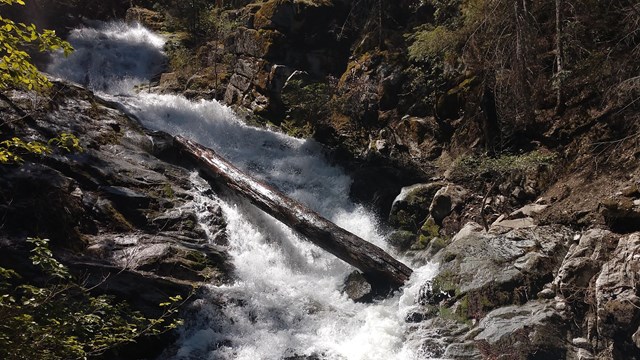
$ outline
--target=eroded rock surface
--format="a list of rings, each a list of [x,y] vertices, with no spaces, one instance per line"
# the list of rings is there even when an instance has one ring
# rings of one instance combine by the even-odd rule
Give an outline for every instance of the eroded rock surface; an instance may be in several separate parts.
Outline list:
[[[188,163],[180,163],[171,149],[171,140],[164,135],[145,132],[138,124],[87,91],[72,85],[56,83],[54,87],[55,97],[33,98],[25,93],[13,92],[10,102],[30,111],[26,119],[5,102],[0,102],[0,111],[8,126],[4,131],[27,140],[45,142],[63,132],[74,134],[79,138],[83,151],[68,154],[57,149],[52,155],[38,156],[27,155],[25,165],[4,166],[0,176],[0,208],[5,219],[1,238],[2,253],[14,255],[0,259],[0,264],[29,268],[29,260],[25,237],[50,238],[55,254],[77,275],[86,280],[87,285],[128,300],[148,315],[155,315],[161,310],[157,305],[171,296],[179,294],[185,297],[202,283],[220,283],[228,280],[231,267],[225,250],[219,245],[225,242],[225,223],[216,200],[196,201],[193,195],[200,192],[193,183],[199,181],[205,189],[208,184],[191,174]]]

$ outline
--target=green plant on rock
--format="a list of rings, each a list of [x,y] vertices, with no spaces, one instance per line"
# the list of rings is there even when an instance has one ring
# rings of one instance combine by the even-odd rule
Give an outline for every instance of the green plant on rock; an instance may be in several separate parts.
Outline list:
[[[26,50],[30,48],[36,48],[39,52],[63,51],[66,56],[73,50],[70,44],[57,37],[53,30],[38,31],[35,25],[31,24],[17,23],[0,15],[0,92],[12,87],[38,90],[50,87],[51,84],[45,75],[41,74],[31,61],[31,57]],[[0,0],[0,6],[13,5],[25,5],[24,0]]]
[[[457,275],[453,272],[449,270],[444,270],[435,277],[432,282],[433,292],[440,292],[454,294],[454,295],[459,292],[458,285],[458,279]]]
[[[7,89],[13,88],[42,91],[50,87],[51,83],[45,75],[39,72],[31,60],[28,50],[36,50],[42,52],[62,51],[66,56],[73,50],[70,44],[56,36],[53,30],[38,31],[35,25],[31,24],[17,23],[10,19],[0,16],[0,94]],[[79,140],[71,134],[63,133],[61,135],[50,140],[48,145],[37,141],[26,141],[17,137],[13,137],[0,142],[0,164],[21,163],[25,154],[45,155],[52,152],[49,145],[54,145],[69,152],[80,149]],[[24,0],[0,0],[0,6],[25,5]],[[9,102],[8,98],[2,95],[2,100]]]
[[[474,177],[490,173],[505,176],[517,172],[525,172],[543,166],[550,166],[554,164],[557,158],[557,154],[538,151],[533,151],[528,153],[516,155],[510,154],[504,154],[498,157],[480,156],[468,156],[460,158],[453,164],[451,175],[455,178],[459,178]]]
[[[331,78],[328,82],[311,82],[306,79],[298,79],[290,79],[283,90],[282,100],[288,108],[287,113],[287,119],[281,125],[283,129],[290,135],[300,137],[310,137],[314,129],[309,119],[323,119],[329,116],[331,110],[330,105],[334,91],[334,85]]]
[[[175,328],[182,323],[178,320],[172,319],[183,299],[179,296],[170,297],[168,301],[158,305],[165,309],[159,318],[147,318],[137,312],[133,311],[123,302],[115,303],[111,297],[92,295],[89,290],[74,280],[66,267],[53,257],[46,239],[30,238],[26,240],[33,246],[30,258],[46,281],[35,283],[31,283],[15,270],[0,267],[0,341],[0,358],[9,360],[18,359],[84,359],[101,354],[110,349],[122,344],[133,342],[142,335],[156,335]]]
[[[79,152],[83,150],[80,144],[80,140],[73,134],[63,132],[60,135],[49,140],[47,144],[37,141],[25,141],[17,137],[2,141],[0,141],[0,164],[18,164],[24,162],[24,156],[29,155],[43,156],[53,153],[52,146],[65,151],[66,153]]]

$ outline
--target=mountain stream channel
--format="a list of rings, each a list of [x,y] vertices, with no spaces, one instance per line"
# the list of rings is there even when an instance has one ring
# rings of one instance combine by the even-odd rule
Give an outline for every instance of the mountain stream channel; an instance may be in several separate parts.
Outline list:
[[[84,85],[102,97],[120,104],[124,111],[136,116],[145,127],[187,137],[211,148],[244,171],[268,183],[314,210],[331,221],[383,249],[415,270],[406,285],[390,297],[367,304],[354,302],[341,291],[344,280],[353,268],[307,241],[284,225],[238,197],[228,196],[221,198],[212,195],[207,183],[194,173],[190,179],[194,184],[194,206],[206,230],[207,204],[219,204],[227,223],[228,249],[235,266],[234,283],[219,286],[210,286],[205,290],[212,295],[221,293],[231,300],[222,307],[208,302],[206,296],[196,301],[197,317],[186,320],[170,359],[271,359],[294,358],[333,359],[429,359],[429,354],[420,349],[419,326],[404,320],[416,307],[420,287],[435,274],[435,264],[416,265],[394,253],[385,242],[385,234],[373,213],[348,198],[351,179],[343,170],[327,161],[318,143],[247,125],[230,109],[214,100],[191,101],[180,95],[159,94],[138,90],[165,67],[164,39],[139,25],[111,22],[72,30],[68,40],[76,50],[71,56],[55,58],[46,71],[52,75]]]

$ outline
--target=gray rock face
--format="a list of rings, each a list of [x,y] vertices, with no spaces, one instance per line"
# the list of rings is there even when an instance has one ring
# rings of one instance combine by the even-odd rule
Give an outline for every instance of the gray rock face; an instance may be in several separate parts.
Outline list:
[[[563,359],[566,351],[565,339],[567,329],[564,320],[556,310],[548,303],[532,301],[520,306],[509,306],[497,309],[487,314],[480,322],[474,332],[479,332],[473,339],[485,358],[529,359],[535,354],[536,358],[545,359]]]
[[[638,274],[640,274],[640,233],[635,233],[621,238],[611,259],[604,264],[595,284],[598,325],[598,334],[616,339],[620,342],[630,342],[632,334],[637,331],[640,318],[640,302],[638,282]]]
[[[454,282],[459,294],[477,291],[488,288],[505,286],[513,287],[530,280],[540,283],[544,279],[550,280],[554,270],[560,263],[567,249],[571,234],[568,229],[560,227],[538,227],[531,230],[512,230],[503,234],[485,233],[480,225],[473,223],[468,223],[452,240],[446,248],[435,256],[434,260],[441,263],[440,277],[450,275],[450,280]],[[533,297],[535,293],[530,293],[521,295]]]
[[[349,275],[345,281],[343,292],[347,294],[346,295],[355,302],[368,302],[372,300],[373,296],[373,289],[371,285],[364,277],[360,272],[354,271]]]
[[[564,297],[573,297],[577,296],[584,297],[584,293],[590,285],[595,275],[599,272],[602,265],[617,242],[617,237],[608,231],[599,229],[592,229],[579,236],[579,242],[572,244],[554,280],[554,284]]]
[[[445,307],[458,318],[470,321],[483,319],[488,312],[502,306],[517,304],[524,304],[536,298],[538,293],[552,280],[566,253],[572,234],[568,228],[550,226],[511,230],[503,233],[486,233],[481,226],[475,223],[468,223],[451,241],[448,245],[434,256],[432,260],[441,264],[439,273],[432,280],[431,294],[444,294],[448,296],[430,297],[432,305]]]
[[[452,185],[447,185],[439,190],[434,196],[429,208],[429,212],[436,222],[436,223],[441,224],[444,219],[455,209],[463,204],[468,193],[465,189],[460,186]]]

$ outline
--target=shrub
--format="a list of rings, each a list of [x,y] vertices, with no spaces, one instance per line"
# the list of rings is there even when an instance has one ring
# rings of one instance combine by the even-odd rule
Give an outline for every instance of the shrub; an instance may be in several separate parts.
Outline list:
[[[142,335],[156,335],[175,328],[182,323],[178,320],[169,320],[177,311],[177,307],[183,298],[179,296],[169,298],[168,302],[158,305],[166,309],[159,318],[149,319],[130,309],[124,302],[116,303],[111,297],[91,295],[89,290],[73,279],[66,267],[54,258],[46,239],[30,238],[26,240],[33,245],[30,260],[47,280],[42,284],[32,283],[15,270],[0,267],[0,349],[0,358],[9,360],[16,359],[85,359],[90,356],[95,356],[121,344],[133,342]]]
[[[45,75],[41,74],[31,62],[31,58],[25,49],[36,47],[38,51],[47,52],[62,50],[67,56],[72,50],[70,44],[57,37],[54,31],[46,30],[39,32],[33,24],[16,23],[12,20],[0,16],[0,59],[0,91],[12,87],[30,89],[43,89],[51,86]],[[25,5],[24,0],[0,0],[0,6],[13,5]]]

